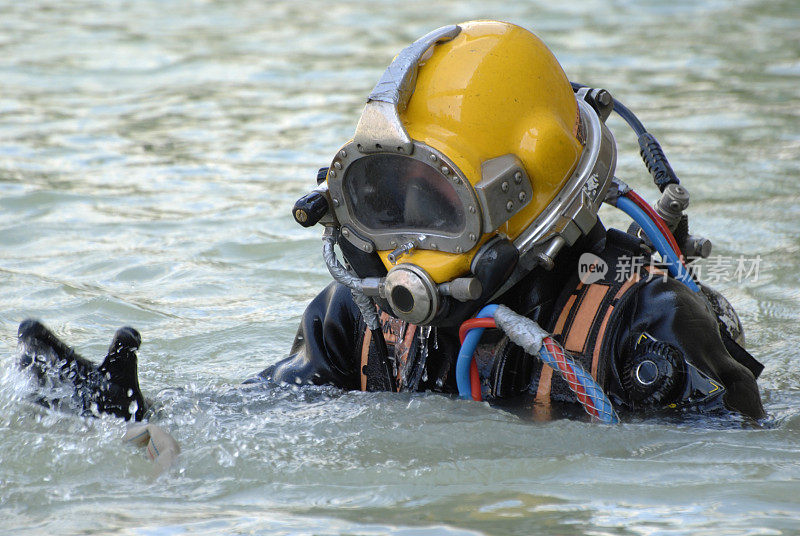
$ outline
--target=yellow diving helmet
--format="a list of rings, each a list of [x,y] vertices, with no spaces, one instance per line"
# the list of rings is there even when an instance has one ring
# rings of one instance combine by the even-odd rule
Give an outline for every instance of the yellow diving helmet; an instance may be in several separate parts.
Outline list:
[[[393,60],[369,96],[352,140],[339,149],[328,171],[325,197],[332,209],[322,223],[339,231],[338,242],[363,291],[399,318],[415,324],[452,325],[461,321],[540,264],[552,268],[552,259],[564,245],[571,245],[594,225],[598,209],[613,176],[616,159],[615,140],[594,108],[576,95],[555,57],[537,36],[513,24],[494,21],[477,21],[438,28],[407,47]],[[307,217],[295,209],[295,218]]]

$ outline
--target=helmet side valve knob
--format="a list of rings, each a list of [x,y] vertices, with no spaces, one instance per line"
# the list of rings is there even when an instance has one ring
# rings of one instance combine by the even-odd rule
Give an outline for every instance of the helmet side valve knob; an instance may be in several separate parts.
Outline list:
[[[694,257],[709,258],[712,248],[712,244],[710,240],[706,238],[698,236],[688,235],[685,241],[681,244],[681,248],[685,255],[689,257]]]
[[[481,281],[474,277],[465,277],[463,278],[456,278],[451,281],[439,284],[438,288],[440,293],[444,296],[449,296],[461,302],[464,302],[477,299],[481,296],[483,289]]]
[[[655,205],[655,211],[665,222],[667,226],[674,234],[683,255],[687,257],[699,257],[706,258],[711,254],[712,244],[707,238],[690,235],[688,231],[688,220],[683,212],[688,208],[690,198],[688,190],[680,185],[673,183],[665,187],[661,196]]]
[[[328,188],[326,181],[329,170],[328,166],[319,169],[316,177],[317,187],[313,190],[296,201],[292,210],[292,214],[296,222],[304,227],[311,227],[318,223],[330,213],[331,204],[330,202]],[[323,224],[329,223],[326,220]]]

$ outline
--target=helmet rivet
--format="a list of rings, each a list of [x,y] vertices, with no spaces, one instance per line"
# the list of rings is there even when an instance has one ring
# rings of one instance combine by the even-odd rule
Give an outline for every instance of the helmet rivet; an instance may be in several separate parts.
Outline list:
[[[461,184],[462,181],[461,180],[459,177],[453,177],[453,180],[455,184]]]
[[[459,254],[463,252],[463,250],[461,246],[457,246],[455,249],[457,254],[458,252]]]
[[[435,243],[431,243],[430,246],[431,249],[436,250],[438,249],[438,247]]]
[[[508,181],[503,181],[501,185],[501,190],[504,192],[508,192],[509,188],[509,184]]]
[[[335,170],[329,170],[329,176],[333,178],[336,177],[336,173]]]
[[[332,200],[335,207],[338,207],[339,205],[340,204],[338,199],[337,198],[333,198]]]
[[[476,239],[476,235],[474,233],[470,233],[469,235],[469,239],[472,241],[475,241]]]
[[[340,153],[339,153],[342,158],[345,158],[347,156],[347,152],[345,150],[341,150]]]
[[[441,167],[441,171],[444,175],[448,175],[450,171],[448,167],[444,166]]]
[[[368,253],[372,251],[372,247],[368,244],[364,244],[362,247],[363,250]]]
[[[516,184],[520,184],[522,180],[522,173],[519,171],[517,171],[514,176],[514,180]]]
[[[474,206],[470,206],[469,208],[469,212],[473,214],[477,213],[476,212],[476,207]]]
[[[341,162],[337,161],[333,163],[336,170],[340,170],[342,169],[342,165]]]
[[[506,206],[507,211],[510,212],[513,210],[513,202],[509,200]]]
[[[518,197],[519,201],[521,202],[525,202],[526,198],[526,196],[525,192],[519,192]]]
[[[348,237],[350,234],[349,230],[347,228],[343,228],[345,229],[342,229],[341,234],[346,237]]]
[[[437,156],[435,154],[431,154],[430,153],[429,158],[432,162],[436,162],[437,160]]]

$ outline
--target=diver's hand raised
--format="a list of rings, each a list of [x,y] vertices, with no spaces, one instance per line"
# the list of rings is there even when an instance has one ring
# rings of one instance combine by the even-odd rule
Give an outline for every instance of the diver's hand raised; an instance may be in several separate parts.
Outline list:
[[[148,405],[140,391],[138,379],[137,351],[141,342],[140,334],[132,327],[121,327],[114,336],[105,359],[99,366],[79,355],[37,320],[28,319],[20,324],[18,336],[20,355],[19,364],[22,369],[30,372],[38,382],[36,402],[47,407],[89,415],[110,414],[128,420],[142,421]]]

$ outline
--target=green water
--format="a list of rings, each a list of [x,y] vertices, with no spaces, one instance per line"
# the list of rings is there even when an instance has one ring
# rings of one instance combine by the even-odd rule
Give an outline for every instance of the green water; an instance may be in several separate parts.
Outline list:
[[[797,1],[561,2],[394,2],[120,1],[0,2],[0,343],[0,534],[521,534],[800,534],[800,287],[797,274],[800,254],[800,5]],[[763,428],[630,421],[614,428],[579,422],[532,423],[480,404],[429,396],[345,393],[332,389],[241,391],[236,384],[286,354],[304,306],[329,279],[320,256],[320,231],[294,225],[288,210],[353,130],[366,95],[395,53],[419,36],[442,24],[487,17],[509,20],[536,31],[555,52],[571,79],[606,88],[633,108],[661,142],[692,196],[692,229],[714,241],[714,254],[760,259],[758,278],[714,282],[735,305],[746,327],[749,348],[766,366],[760,384],[769,417]],[[129,323],[143,332],[139,371],[143,390],[164,402],[163,424],[184,448],[176,467],[157,478],[143,452],[121,445],[124,426],[112,419],[86,420],[41,411],[25,402],[25,381],[13,371],[17,324],[29,316],[41,318],[85,355],[100,358],[116,328]],[[617,118],[611,120],[621,151],[617,173],[653,202],[656,193],[638,160],[633,137]],[[604,210],[604,219],[622,224],[625,219]]]

